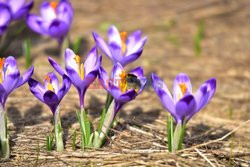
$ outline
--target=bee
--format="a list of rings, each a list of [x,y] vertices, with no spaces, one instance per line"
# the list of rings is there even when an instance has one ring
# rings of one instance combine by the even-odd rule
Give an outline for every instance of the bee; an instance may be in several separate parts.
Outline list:
[[[132,89],[134,89],[137,93],[141,87],[141,85],[140,81],[137,77],[136,75],[132,74],[126,74],[125,78],[126,80],[127,86],[127,90]]]

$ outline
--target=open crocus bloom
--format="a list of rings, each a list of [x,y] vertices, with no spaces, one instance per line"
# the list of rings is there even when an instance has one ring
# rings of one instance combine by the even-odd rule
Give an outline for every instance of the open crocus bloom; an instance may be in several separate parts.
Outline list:
[[[4,33],[8,26],[11,21],[12,16],[11,15],[11,11],[9,7],[8,6],[8,5],[1,3],[1,0],[0,3],[0,36]]]
[[[143,91],[146,85],[147,80],[141,67],[138,67],[130,71],[130,73],[126,73],[124,69],[121,64],[118,63],[113,67],[111,79],[109,78],[107,73],[104,68],[100,67],[99,78],[102,85],[104,89],[108,91],[113,97],[115,101],[115,113],[119,112],[118,111],[122,106],[124,104],[132,100],[139,94]]]
[[[16,20],[19,19],[23,18],[27,16],[30,10],[33,6],[33,0],[31,0],[28,2],[25,1],[27,0],[0,0],[0,4],[1,3],[8,5],[10,9],[12,15],[12,19]]]
[[[191,119],[191,117],[207,105],[207,104],[211,99],[214,95],[216,90],[216,79],[213,78],[208,80],[202,84],[198,90],[193,94],[192,93],[192,88],[191,83],[189,78],[186,74],[182,73],[181,73],[176,76],[176,77],[173,84],[173,97],[170,93],[167,87],[163,82],[157,75],[153,74],[152,75],[152,84],[154,89],[156,93],[159,97],[164,107],[165,108],[169,111],[174,118],[177,124],[178,123],[183,123],[185,117],[187,121]]]
[[[27,23],[30,28],[34,31],[40,34],[47,35],[48,35],[56,39],[60,42],[62,42],[62,41],[67,34],[70,28],[73,18],[73,10],[71,5],[69,1],[67,0],[61,0],[59,3],[55,1],[49,2],[43,2],[40,8],[41,17],[33,14],[30,14],[27,19]]]
[[[6,58],[0,58],[0,102],[3,107],[4,107],[6,101],[9,94],[15,89],[21,86],[25,83],[26,83],[29,78],[30,80],[31,75],[33,74],[34,68],[32,67],[26,72],[25,72],[23,76],[20,77],[20,73],[17,67],[16,61],[14,57],[10,56],[5,59]]]
[[[85,107],[84,106],[84,96],[87,89],[90,85],[96,78],[97,77],[99,68],[101,64],[102,58],[100,55],[98,58],[98,55],[96,47],[93,47],[88,54],[84,64],[81,61],[81,57],[75,54],[72,50],[68,49],[66,49],[65,53],[65,57],[66,71],[56,63],[53,59],[49,57],[49,61],[55,70],[61,75],[62,75],[66,74],[70,79],[72,83],[76,88],[78,90],[81,108]]]
[[[53,113],[54,114],[62,99],[66,94],[70,88],[71,84],[70,79],[65,75],[63,75],[62,87],[59,87],[59,82],[57,76],[52,72],[47,74],[44,80],[44,85],[41,84],[37,81],[31,78],[28,82],[30,87],[30,91],[34,94],[34,96],[44,103],[47,104]]]
[[[119,63],[123,66],[125,66],[139,58],[143,51],[143,48],[147,40],[147,37],[141,37],[142,34],[140,30],[134,31],[131,35],[127,36],[127,32],[119,32],[115,26],[111,26],[108,31],[108,44],[95,32],[93,32],[93,36],[95,40],[98,47],[112,60],[114,64]]]

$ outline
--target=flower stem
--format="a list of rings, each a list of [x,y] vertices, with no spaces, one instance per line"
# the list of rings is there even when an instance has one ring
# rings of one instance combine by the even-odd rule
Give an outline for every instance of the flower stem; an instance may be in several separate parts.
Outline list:
[[[1,148],[1,154],[3,159],[9,159],[10,154],[9,141],[7,133],[7,118],[6,113],[5,113],[2,105],[0,105],[0,132]]]
[[[65,64],[64,57],[65,50],[69,47],[69,41],[68,37],[66,37],[60,42],[59,43],[60,55],[59,56],[61,60],[61,65],[63,68]]]
[[[93,147],[98,148],[102,147],[103,143],[104,144],[106,137],[107,136],[111,126],[112,126],[113,121],[115,116],[114,109],[115,103],[114,105],[114,100],[113,100],[110,105],[107,111],[102,127],[101,132],[99,133],[96,131],[94,134],[94,136]]]
[[[59,106],[56,110],[54,117],[55,134],[56,144],[56,149],[59,153],[60,152],[64,150],[63,139],[63,133],[61,125],[60,114]]]
[[[170,115],[168,115],[167,122],[167,134],[168,144],[168,148],[169,152],[172,152],[173,148],[172,150],[173,146],[173,117]]]

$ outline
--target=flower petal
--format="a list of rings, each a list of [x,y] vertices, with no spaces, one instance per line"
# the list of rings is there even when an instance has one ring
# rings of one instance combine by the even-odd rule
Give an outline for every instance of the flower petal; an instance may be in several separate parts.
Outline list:
[[[14,20],[20,19],[27,16],[30,10],[33,6],[34,1],[32,0],[25,4],[25,0],[21,0],[20,2],[15,0],[9,0],[9,4],[12,3],[10,6],[13,14],[13,19],[16,19]],[[24,2],[21,2],[22,1]]]
[[[92,33],[92,34],[97,46],[103,51],[101,52],[105,52],[103,53],[108,56],[111,60],[113,60],[110,50],[105,41],[95,32]]]
[[[112,60],[114,64],[119,62],[122,61],[123,57],[122,50],[120,46],[118,44],[114,43],[110,43],[109,46],[112,57]]]
[[[63,97],[64,97],[69,90],[71,85],[71,82],[69,78],[65,75],[63,75],[63,82],[62,86],[59,90],[57,94],[59,101],[61,101]]]
[[[5,90],[2,84],[0,84],[0,102],[3,107],[4,107],[6,99],[7,99],[7,95]]]
[[[113,25],[114,26],[110,26],[108,30],[108,34],[109,46],[112,42],[114,45],[114,43],[121,48],[122,48],[122,43],[121,39],[120,34],[117,28]]]
[[[131,55],[142,52],[144,46],[147,40],[147,37],[142,38],[139,42],[137,42],[134,46],[133,48],[132,46],[132,48],[128,50],[128,48],[125,56],[125,57]]]
[[[33,66],[31,67],[24,73],[22,77],[20,77],[16,87],[19,87],[26,83],[31,77],[34,71],[34,67]]]
[[[31,29],[36,32],[40,34],[46,34],[46,31],[43,26],[44,22],[44,21],[40,16],[36,16],[36,15],[31,14],[27,17],[26,22],[30,29]]]
[[[66,74],[65,70],[57,63],[50,57],[49,56],[48,60],[52,66],[59,74],[63,76],[65,74]]]
[[[97,49],[95,45],[89,52],[85,61],[84,66],[85,71],[85,75],[86,77],[89,73],[90,72],[94,70],[95,68],[95,66],[97,62],[98,58],[97,53]]]
[[[137,94],[135,90],[130,90],[121,95],[117,98],[113,97],[120,102],[121,102],[125,103],[130,101],[134,99],[135,99],[135,98]]]
[[[140,41],[142,33],[140,30],[138,30],[134,32],[129,35],[126,41],[127,50],[129,50],[133,49],[133,48],[136,44],[137,43]]]
[[[69,66],[66,67],[66,71],[68,75],[68,76],[70,79],[72,83],[77,89],[81,89],[85,86],[83,82],[78,74],[74,69]]]
[[[49,106],[49,107],[53,113],[54,114],[60,102],[56,94],[53,92],[49,90],[48,91],[47,90],[43,96],[44,102],[45,103]]]
[[[54,19],[51,23],[48,30],[48,34],[52,37],[59,39],[57,40],[62,40],[62,38],[64,38],[67,34],[69,30],[70,26],[70,25],[63,21],[56,19]]]
[[[197,112],[203,108],[204,108],[214,95],[216,90],[216,79],[214,78],[212,78],[203,83],[199,89],[198,89],[194,95],[195,99],[197,103]]]
[[[48,91],[48,85],[51,84],[52,84],[52,86],[54,90],[55,93],[57,93],[59,89],[59,81],[55,73],[51,72],[46,75],[48,76],[50,80],[49,81],[50,81],[49,83],[47,79],[46,77],[44,83],[45,81],[45,87]]]
[[[61,1],[60,2],[56,10],[57,10],[57,18],[64,21],[69,24],[71,24],[72,20],[73,20],[73,16],[74,14],[73,9],[69,1],[65,0]]]
[[[100,67],[99,72],[99,79],[100,83],[104,89],[107,89],[105,90],[109,91],[109,87],[110,83],[109,85],[110,80],[107,73],[103,67]]]
[[[0,27],[5,27],[10,23],[11,19],[11,14],[10,10],[8,6],[4,4],[0,4]]]
[[[118,87],[120,83],[122,78],[120,76],[124,70],[120,63],[116,63],[118,64],[115,64],[112,71],[112,75],[110,76],[112,76],[113,84],[114,85]]]
[[[173,98],[175,103],[176,103],[184,96],[188,94],[192,94],[192,87],[191,82],[187,74],[183,73],[181,73],[177,75],[173,83]],[[183,88],[180,87],[183,86]]]
[[[65,62],[66,68],[69,67],[75,70],[75,72],[78,72],[79,68],[78,64],[77,64],[75,59],[76,55],[71,49],[66,49],[65,54]]]
[[[49,22],[51,22],[55,19],[57,18],[56,12],[52,6],[51,8],[50,2],[43,2],[40,7],[40,12],[43,19]]]
[[[123,67],[124,65],[124,67],[129,64],[133,62],[139,58],[141,56],[142,52],[141,50],[140,52],[139,52],[132,54],[129,55],[124,57],[123,58],[120,62]]]
[[[30,90],[34,95],[36,97],[41,101],[44,102],[43,96],[45,92],[46,91],[44,86],[42,85],[37,81],[31,78],[28,80],[29,87],[30,85]]]
[[[182,122],[183,124],[184,119],[188,117],[191,113],[195,112],[196,108],[196,102],[193,95],[187,95],[185,96],[176,103],[176,107],[175,107],[177,118],[177,123]]]
[[[140,66],[136,68],[131,70],[130,73],[131,74],[133,74],[137,76],[138,78],[143,77],[144,77],[144,72],[142,67]]]
[[[166,108],[171,114],[171,116],[172,114],[177,121],[177,116],[175,112],[175,106],[171,95],[167,87],[163,81],[155,74],[152,74],[151,77],[152,81],[152,85],[156,93],[160,99],[162,104],[163,104],[164,108]]]

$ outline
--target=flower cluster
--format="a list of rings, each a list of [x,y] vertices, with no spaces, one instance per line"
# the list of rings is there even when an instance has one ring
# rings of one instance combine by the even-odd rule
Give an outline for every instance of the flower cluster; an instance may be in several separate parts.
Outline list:
[[[13,90],[21,86],[28,81],[31,93],[39,100],[47,105],[53,114],[54,120],[54,129],[55,135],[47,135],[47,149],[51,151],[53,144],[53,138],[55,138],[57,151],[63,151],[64,147],[63,142],[63,132],[60,117],[60,103],[69,90],[72,83],[79,95],[79,110],[77,110],[76,115],[80,125],[81,137],[81,148],[99,148],[103,146],[108,135],[111,127],[115,126],[115,119],[118,113],[124,105],[135,99],[145,88],[148,81],[141,66],[127,71],[126,66],[137,60],[142,54],[147,37],[142,37],[142,32],[138,30],[128,35],[126,31],[119,32],[115,26],[110,26],[108,30],[108,42],[95,32],[92,33],[95,43],[83,62],[82,58],[69,48],[64,50],[64,61],[65,67],[61,66],[53,59],[49,56],[48,61],[54,69],[62,78],[62,83],[60,87],[58,76],[53,72],[48,73],[45,77],[43,83],[39,83],[38,81],[31,77],[35,68],[31,67],[22,77],[17,67],[15,58],[11,56],[4,58],[0,58],[0,142],[1,154],[5,159],[9,158],[9,143],[7,131],[6,116],[4,110],[6,100]],[[164,107],[170,114],[167,124],[168,126],[167,130],[168,146],[169,151],[175,151],[182,148],[183,139],[187,122],[198,112],[207,105],[214,95],[216,90],[216,79],[212,78],[203,83],[193,95],[191,82],[187,74],[181,73],[176,76],[173,85],[173,90],[172,94],[160,78],[155,74],[151,74],[152,86]],[[40,9],[41,16],[27,13],[33,5],[33,1],[27,2],[24,0],[0,0],[0,35],[4,32],[12,19],[16,20],[27,16],[27,24],[34,31],[43,35],[48,35],[62,43],[68,34],[73,18],[74,13],[69,0],[60,0],[60,2],[43,2]],[[102,111],[98,128],[94,130],[88,115],[85,109],[84,100],[86,91],[97,78],[107,94],[107,98],[105,106]],[[112,71],[109,75],[102,64],[102,54],[106,55],[113,63]],[[72,143],[75,145],[75,138]]]

